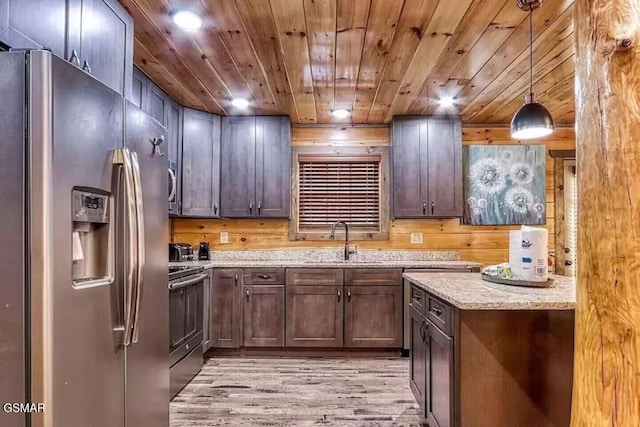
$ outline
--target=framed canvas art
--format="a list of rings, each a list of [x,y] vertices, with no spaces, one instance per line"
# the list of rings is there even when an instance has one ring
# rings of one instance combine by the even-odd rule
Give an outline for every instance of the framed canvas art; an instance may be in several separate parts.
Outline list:
[[[464,195],[465,201],[463,223],[471,225],[539,225],[546,224],[546,147],[542,145],[473,145],[464,147],[463,157],[464,183]]]

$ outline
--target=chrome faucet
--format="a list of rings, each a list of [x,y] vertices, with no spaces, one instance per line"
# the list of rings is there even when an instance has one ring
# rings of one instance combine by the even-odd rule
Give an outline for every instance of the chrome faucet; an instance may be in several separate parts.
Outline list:
[[[338,225],[344,225],[345,231],[345,237],[344,256],[344,260],[347,261],[350,259],[350,255],[355,253],[355,251],[349,249],[349,229],[348,224],[344,221],[336,221],[332,226],[330,238],[331,240],[335,240],[335,230]]]

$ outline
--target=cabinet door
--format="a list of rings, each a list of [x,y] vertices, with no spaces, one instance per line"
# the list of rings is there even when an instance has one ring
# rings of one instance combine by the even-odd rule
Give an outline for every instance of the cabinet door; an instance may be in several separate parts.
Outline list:
[[[330,347],[334,348],[343,346],[343,286],[286,286],[286,347]]]
[[[223,217],[236,218],[242,218],[255,217],[257,213],[256,198],[256,153],[255,149],[256,129],[254,117],[223,117],[222,122],[222,152],[221,175],[221,208]]]
[[[46,47],[51,48],[52,52],[61,57],[65,57],[65,48],[67,0],[2,0],[0,4],[0,40],[12,48],[37,48]]]
[[[146,96],[146,102],[142,109],[157,121],[167,127],[169,105],[170,100],[169,98],[164,91],[163,91],[156,85],[153,82],[149,81],[148,90]]]
[[[401,348],[403,335],[402,324],[402,286],[377,286],[346,286],[345,317],[345,347],[374,347]]]
[[[425,183],[427,174],[425,161],[427,157],[427,127],[425,118],[411,118],[409,119],[396,119],[392,126],[392,163],[393,173],[392,177],[393,205],[393,217],[398,218],[413,218],[427,216],[427,201]]]
[[[220,154],[220,118],[215,115],[185,108],[183,114],[183,136],[182,159],[181,165],[182,169],[182,207],[181,212],[183,216],[216,217],[219,213],[219,176]]]
[[[146,93],[148,86],[148,78],[136,67],[134,67],[133,71],[131,93],[131,102],[139,108],[145,111],[146,107]]]
[[[426,386],[427,390],[426,409],[427,421],[431,427],[451,427],[454,422],[454,376],[453,339],[448,336],[427,319],[427,365]]]
[[[70,0],[68,36],[68,57],[72,50],[76,50],[80,58],[80,65],[105,84],[126,97],[131,99],[131,83],[133,67],[133,21],[124,8],[116,0]]]
[[[284,298],[284,286],[251,285],[249,286],[244,286],[243,329],[244,336],[243,341],[245,347],[284,347],[285,339],[284,317],[285,313]]]
[[[410,339],[411,339],[410,356],[410,388],[419,406],[421,417],[425,418],[426,388],[426,359],[427,355],[426,338],[426,333],[427,329],[425,316],[413,308],[411,308]]]
[[[428,120],[428,163],[427,167],[428,173],[428,212],[430,216],[439,217],[462,217],[463,205],[462,182],[462,139],[461,124],[459,119],[430,118]]]
[[[256,213],[258,217],[273,218],[290,218],[291,173],[291,143],[289,119],[285,117],[256,117]]]
[[[242,317],[241,313],[242,305],[241,299],[242,283],[242,269],[214,269],[211,297],[211,309],[212,313],[210,327],[210,334],[212,347],[223,348],[239,348],[240,344],[241,328]]]

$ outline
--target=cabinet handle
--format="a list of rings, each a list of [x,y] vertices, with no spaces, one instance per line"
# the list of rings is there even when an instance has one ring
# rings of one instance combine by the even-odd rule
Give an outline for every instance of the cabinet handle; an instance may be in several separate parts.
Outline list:
[[[253,213],[253,201],[250,201],[249,204],[249,209],[251,216]]]
[[[88,61],[85,60],[83,65],[82,69],[90,74],[92,74],[92,71],[90,66],[88,62]]]
[[[78,54],[76,50],[74,48],[69,59],[69,62],[78,67],[80,66],[80,62]]]
[[[349,289],[347,292],[347,297],[349,303],[351,300],[351,293]]]
[[[437,307],[433,307],[432,306],[431,311],[434,313],[439,316],[442,314],[442,309],[441,309]]]
[[[259,278],[265,280],[270,279],[273,277],[270,275],[266,274],[265,274],[258,275]]]
[[[340,302],[341,298],[341,292],[339,289],[337,292],[338,302]]]
[[[246,292],[246,296],[248,302],[250,299],[250,292],[247,288]]]
[[[421,338],[423,342],[425,342],[426,328],[426,323],[424,319],[421,323],[420,329],[419,332]]]
[[[239,285],[238,284],[239,277],[237,272],[236,274],[235,272],[235,286]]]
[[[431,215],[435,215],[434,214],[435,203],[433,202],[431,202]]]
[[[258,215],[262,214],[261,213],[261,201],[258,201],[257,207]]]
[[[423,214],[424,215],[426,215],[426,202],[423,202],[422,206]]]
[[[214,215],[217,215],[218,207],[217,208],[217,203],[214,203],[213,205],[213,209]]]
[[[418,293],[414,293],[412,296],[412,298],[419,302],[421,301],[421,295]]]

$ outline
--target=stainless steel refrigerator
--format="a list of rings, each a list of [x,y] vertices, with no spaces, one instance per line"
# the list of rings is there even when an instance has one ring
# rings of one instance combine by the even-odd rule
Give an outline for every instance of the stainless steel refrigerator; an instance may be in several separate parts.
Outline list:
[[[0,323],[0,403],[45,403],[44,412],[20,413],[0,411],[0,424],[4,427],[24,426],[69,427],[160,427],[169,425],[168,257],[167,162],[164,152],[165,128],[91,76],[46,51],[0,53]]]

